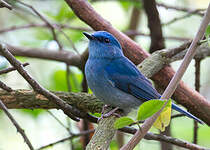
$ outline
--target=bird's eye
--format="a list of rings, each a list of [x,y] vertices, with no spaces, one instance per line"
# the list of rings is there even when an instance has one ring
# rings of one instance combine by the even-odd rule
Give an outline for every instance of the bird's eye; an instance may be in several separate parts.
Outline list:
[[[105,43],[110,43],[110,40],[107,38],[104,39]]]

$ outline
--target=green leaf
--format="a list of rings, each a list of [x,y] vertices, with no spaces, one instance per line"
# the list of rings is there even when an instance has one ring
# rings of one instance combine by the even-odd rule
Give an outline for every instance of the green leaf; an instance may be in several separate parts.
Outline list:
[[[49,90],[64,91],[68,91],[67,85],[66,72],[65,70],[58,70],[53,73],[55,74],[52,74],[51,78],[50,87],[48,88]],[[76,73],[72,70],[70,73],[70,77],[69,75],[71,90],[73,92],[77,92],[81,91],[81,86],[80,86],[82,82],[82,74],[78,73]]]
[[[160,100],[156,99],[154,100],[150,100],[146,102],[145,102],[141,105],[140,106],[138,110],[137,119],[139,121],[144,120],[151,116],[160,110],[166,101],[167,100]]]
[[[208,39],[210,35],[210,25],[208,25],[206,29],[205,34],[206,38]]]
[[[130,118],[128,117],[122,117],[118,119],[117,119],[114,124],[114,128],[117,129],[122,128],[135,122]]]

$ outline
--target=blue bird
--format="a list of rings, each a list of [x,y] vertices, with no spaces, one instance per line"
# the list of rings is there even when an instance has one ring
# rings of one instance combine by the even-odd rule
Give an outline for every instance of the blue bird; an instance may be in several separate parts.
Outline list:
[[[88,85],[95,95],[98,98],[106,104],[118,108],[124,112],[125,114],[129,113],[132,109],[137,107],[146,101],[153,99],[159,99],[161,96],[153,87],[151,83],[136,67],[130,60],[123,55],[122,49],[120,44],[116,38],[111,34],[105,31],[99,31],[91,34],[85,32],[83,33],[89,40],[89,57],[85,66],[85,72]],[[201,120],[194,116],[190,113],[184,110],[175,104],[173,103],[171,108],[203,124]]]

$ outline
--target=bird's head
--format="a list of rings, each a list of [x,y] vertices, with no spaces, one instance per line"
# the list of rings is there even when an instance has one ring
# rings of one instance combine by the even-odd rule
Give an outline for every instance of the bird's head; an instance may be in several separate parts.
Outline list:
[[[85,32],[83,33],[89,40],[89,56],[92,57],[99,57],[112,58],[119,57],[123,55],[122,53],[122,49],[120,44],[118,40],[111,34],[105,31],[97,31],[96,33],[90,34]]]

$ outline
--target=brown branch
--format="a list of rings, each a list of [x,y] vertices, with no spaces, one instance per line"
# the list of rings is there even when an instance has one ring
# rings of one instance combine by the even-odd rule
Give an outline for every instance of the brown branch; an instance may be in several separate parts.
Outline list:
[[[188,13],[186,14],[185,14],[179,17],[176,17],[167,22],[162,24],[162,26],[167,26],[171,24],[184,19],[189,17],[193,15],[192,13]]]
[[[70,136],[57,141],[46,145],[39,148],[36,150],[41,150],[46,148],[49,147],[53,146],[60,143],[64,142],[68,140],[70,140],[77,137],[86,135],[94,132],[94,130],[86,130],[88,131],[83,131],[79,133],[75,134],[73,134]]]
[[[171,9],[179,11],[181,11],[194,14],[198,15],[203,17],[204,13],[201,11],[205,11],[205,9],[197,9],[193,10],[188,8],[182,7],[173,6],[167,5],[163,3],[157,3],[157,6],[163,7],[167,9]]]
[[[131,16],[129,25],[128,29],[131,30],[137,30],[141,14],[141,9],[135,6],[133,6]],[[129,34],[131,35],[128,35],[133,41],[135,37],[134,33],[133,35]]]
[[[165,48],[164,39],[162,33],[162,29],[160,20],[158,11],[156,7],[156,3],[155,0],[143,0],[143,3],[144,7],[148,20],[148,26],[150,30],[150,35],[151,40],[150,49],[150,53],[153,53],[154,51],[159,50]]]
[[[11,121],[16,128],[17,130],[17,132],[19,132],[30,149],[30,150],[34,150],[34,149],[30,141],[26,135],[24,131],[16,121],[14,118],[9,112],[7,108],[4,104],[0,98],[0,107],[5,113]]]
[[[7,32],[9,32],[23,29],[36,28],[46,28],[49,26],[46,23],[42,24],[37,24],[34,23],[25,25],[15,26],[17,25],[9,27],[4,29],[0,29],[0,34]],[[92,29],[81,27],[77,27],[64,24],[51,24],[55,27],[62,29],[69,29],[81,31],[85,31],[89,32],[93,31]]]
[[[7,45],[8,47],[8,49],[13,55],[20,56],[35,58],[39,58],[44,59],[57,61],[66,63],[66,64],[79,67],[79,68],[81,67],[80,64],[81,59],[79,55],[77,55],[74,53],[70,51],[64,51],[66,50],[60,51],[55,51],[47,49],[32,48],[20,47],[13,46],[9,45]]]
[[[129,36],[146,36],[147,37],[152,35],[140,32],[133,30],[129,30],[124,32],[127,36],[131,37]],[[193,39],[191,39],[186,37],[182,37],[170,36],[165,36],[162,38],[169,40],[184,41],[188,41]],[[0,31],[1,33],[1,29]]]
[[[113,34],[120,42],[122,46],[125,55],[132,61],[136,64],[138,64],[144,60],[144,59],[150,55],[147,52],[142,50],[135,42],[130,39],[125,35],[112,27],[110,23],[102,18],[98,13],[94,11],[94,10],[87,1],[81,0],[66,0],[67,3],[81,20],[85,22],[89,25],[95,30],[105,30]],[[181,82],[178,87],[174,95],[174,99],[179,103],[186,107],[190,112],[210,125],[210,110],[209,112],[210,107],[210,103],[202,96],[197,92],[190,88],[185,84]],[[154,80],[156,84],[160,85],[163,89],[167,86],[169,81],[170,81],[174,74],[174,70],[170,67],[167,66],[160,71],[152,77],[152,80]],[[199,109],[195,109],[195,107],[197,108]]]
[[[174,114],[176,115],[172,115],[171,118],[172,119],[180,117],[185,117],[185,115],[183,114]]]
[[[12,88],[11,88],[5,84],[1,81],[0,82],[0,88],[3,88],[1,89],[8,91],[6,92],[11,92],[12,90]]]
[[[10,9],[8,10],[12,10],[12,6],[3,0],[0,0],[0,8],[5,8],[3,7]]]
[[[10,72],[16,70],[14,67],[9,67],[11,68],[5,68],[7,69],[0,70],[0,75],[3,74],[9,73]],[[23,63],[22,66],[24,67],[30,64],[28,63]]]

